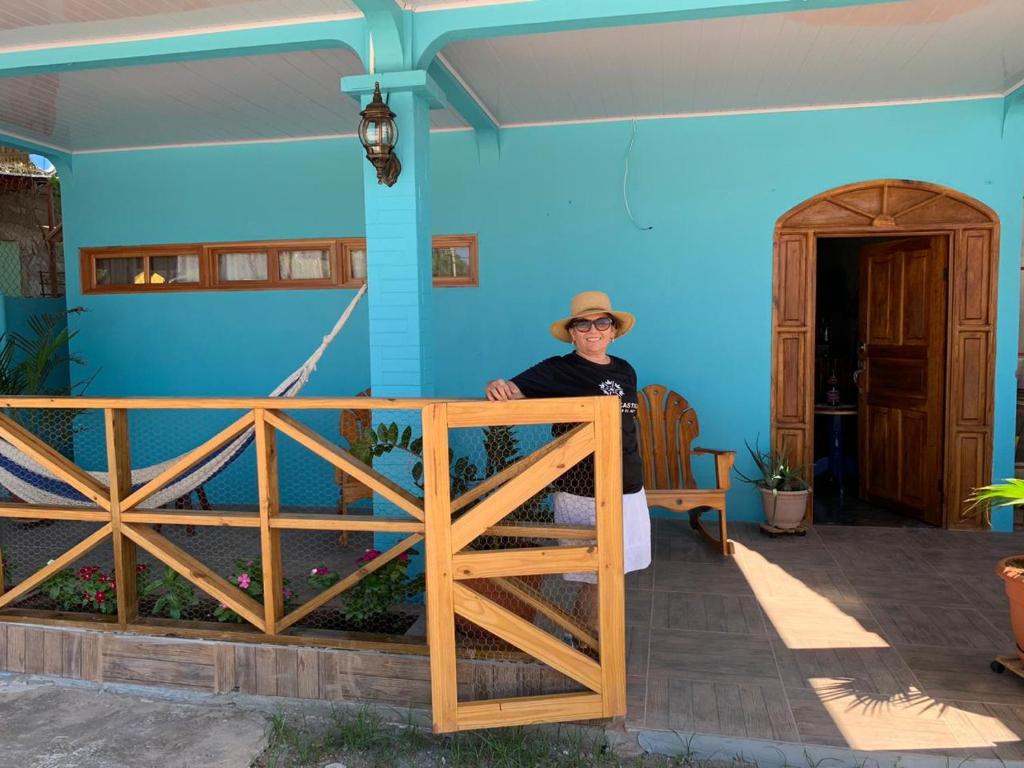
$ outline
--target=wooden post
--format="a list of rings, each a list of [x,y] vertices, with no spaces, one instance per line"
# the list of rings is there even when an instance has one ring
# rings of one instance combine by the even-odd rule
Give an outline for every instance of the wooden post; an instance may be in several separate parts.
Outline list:
[[[266,633],[272,635],[277,633],[277,624],[283,617],[283,581],[280,540],[280,529],[271,527],[271,519],[277,517],[280,511],[279,483],[275,428],[266,421],[264,409],[256,409],[255,414],[255,437],[257,456],[260,518],[260,529]]]
[[[119,408],[104,408],[109,482],[110,508],[114,554],[118,624],[122,629],[136,622],[138,617],[137,564],[137,545],[123,534],[122,512],[123,500],[132,493],[131,458],[127,410]]]
[[[622,517],[621,418],[619,401],[611,396],[599,399],[595,412],[595,492],[598,557],[599,649],[602,680],[603,711],[605,717],[625,716],[626,712],[624,582],[624,563]]]
[[[422,424],[426,531],[425,552],[427,621],[427,638],[430,654],[433,727],[434,732],[452,732],[458,727],[458,704],[454,620],[453,556],[452,545],[447,404],[436,404],[425,407],[422,412]]]

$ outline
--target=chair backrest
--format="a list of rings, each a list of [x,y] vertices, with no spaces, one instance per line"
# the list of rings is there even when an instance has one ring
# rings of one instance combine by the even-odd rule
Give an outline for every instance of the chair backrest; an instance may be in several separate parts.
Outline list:
[[[639,445],[643,461],[645,488],[662,490],[696,488],[691,465],[691,448],[699,433],[698,415],[683,396],[661,385],[653,384],[645,387],[638,393],[638,408],[637,417]]]
[[[351,446],[365,430],[370,427],[372,411],[368,410],[360,410],[342,409],[340,417],[339,431],[342,437],[346,439]],[[355,395],[359,397],[370,397],[372,391],[368,388]]]

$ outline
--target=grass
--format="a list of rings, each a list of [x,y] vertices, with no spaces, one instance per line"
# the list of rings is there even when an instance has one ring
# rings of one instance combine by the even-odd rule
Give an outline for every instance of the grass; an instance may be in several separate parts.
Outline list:
[[[578,728],[507,728],[446,735],[434,735],[411,722],[401,725],[389,723],[373,710],[364,708],[355,710],[333,709],[326,717],[278,713],[272,717],[269,726],[269,745],[253,768],[317,768],[339,762],[347,768],[476,768],[483,766],[490,768],[702,768],[705,764],[687,757],[639,756],[622,756],[609,749],[603,738]],[[714,761],[716,766],[731,765],[730,761]]]

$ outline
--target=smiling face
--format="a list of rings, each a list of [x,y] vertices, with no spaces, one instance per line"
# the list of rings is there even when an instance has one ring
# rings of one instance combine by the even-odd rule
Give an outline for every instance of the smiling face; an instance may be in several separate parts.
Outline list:
[[[586,330],[575,328],[577,321],[584,320],[588,321],[613,320],[609,314],[599,312],[583,315],[572,320],[569,325],[569,333],[572,341],[578,353],[587,358],[594,359],[599,359],[606,356],[608,346],[616,334],[614,320],[606,329],[602,330],[592,323],[590,328]]]

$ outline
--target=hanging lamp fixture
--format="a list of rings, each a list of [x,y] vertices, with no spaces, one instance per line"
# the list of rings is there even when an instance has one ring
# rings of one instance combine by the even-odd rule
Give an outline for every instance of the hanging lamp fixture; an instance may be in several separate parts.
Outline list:
[[[389,187],[394,185],[401,171],[401,165],[394,151],[398,136],[398,130],[395,120],[395,115],[382,98],[380,83],[376,81],[371,101],[361,113],[361,120],[358,131],[360,140],[365,150],[368,161],[375,167],[379,184],[383,184]]]

